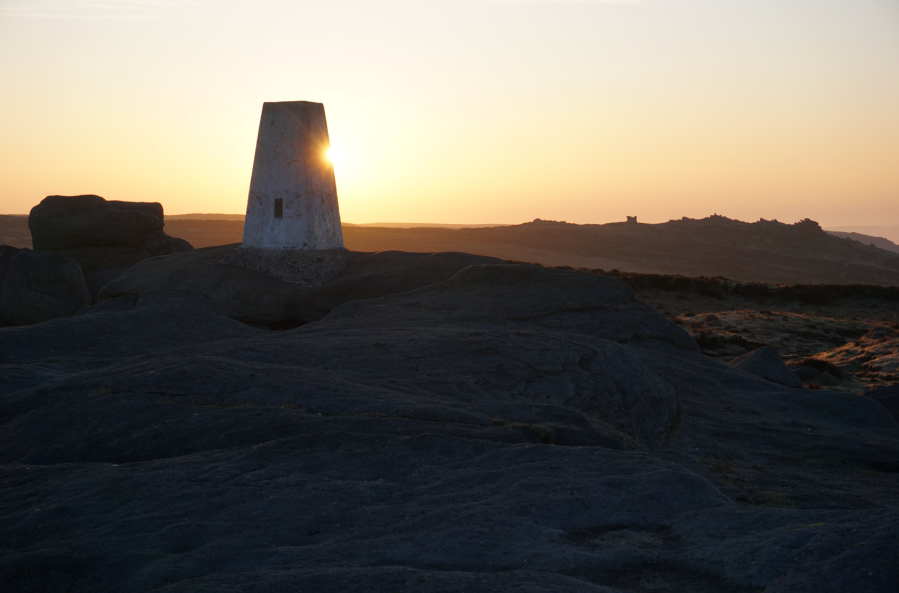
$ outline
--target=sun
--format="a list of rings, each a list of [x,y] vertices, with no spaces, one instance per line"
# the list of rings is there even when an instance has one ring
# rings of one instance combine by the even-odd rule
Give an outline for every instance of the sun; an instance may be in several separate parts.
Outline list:
[[[342,160],[342,155],[339,149],[333,146],[331,146],[326,150],[325,155],[326,159],[336,166],[339,165]]]

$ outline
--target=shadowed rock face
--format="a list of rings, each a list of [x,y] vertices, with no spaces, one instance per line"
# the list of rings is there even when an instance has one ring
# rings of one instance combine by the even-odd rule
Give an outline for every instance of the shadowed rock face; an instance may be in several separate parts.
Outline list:
[[[316,321],[283,333],[256,329],[223,315],[214,295],[186,289],[116,296],[73,317],[24,328],[0,329],[0,580],[2,591],[390,591],[703,591],[890,591],[899,576],[894,558],[899,478],[899,424],[871,397],[783,388],[701,356],[688,335],[635,299],[629,288],[613,279],[533,267],[478,263],[442,277],[463,253],[428,259],[421,254],[369,254],[336,280],[343,288],[328,295],[334,305]]]

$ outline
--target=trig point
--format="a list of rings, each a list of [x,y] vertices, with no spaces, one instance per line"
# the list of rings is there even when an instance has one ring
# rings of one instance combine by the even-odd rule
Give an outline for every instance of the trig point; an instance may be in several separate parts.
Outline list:
[[[287,248],[307,250],[319,250],[343,248],[343,241],[333,165],[326,156],[330,143],[323,104],[303,101],[288,102],[267,102],[263,104],[248,200],[243,237],[243,247],[258,248]]]
[[[219,263],[244,267],[289,282],[307,285],[319,284],[333,279],[345,269],[350,253],[344,247],[333,166],[327,155],[330,144],[324,107],[321,103],[297,101],[264,103],[258,135],[246,214],[242,245],[228,253]]]

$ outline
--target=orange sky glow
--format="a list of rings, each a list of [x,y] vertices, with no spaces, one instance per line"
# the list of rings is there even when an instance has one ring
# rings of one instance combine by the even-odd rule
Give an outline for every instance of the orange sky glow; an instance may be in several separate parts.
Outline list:
[[[827,227],[899,224],[899,4],[893,0],[659,0],[631,1],[501,0],[157,1],[0,1],[0,213],[26,213],[46,195],[94,193],[110,199],[161,202],[168,214],[196,212],[242,213],[245,209],[260,109],[264,101],[307,100],[326,104],[342,215],[346,222],[516,223],[538,218],[597,224],[635,215],[644,223],[720,214],[744,220],[813,218]]]

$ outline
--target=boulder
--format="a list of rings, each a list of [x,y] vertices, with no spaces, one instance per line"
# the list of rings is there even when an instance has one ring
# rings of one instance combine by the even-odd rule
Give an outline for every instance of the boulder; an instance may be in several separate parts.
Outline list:
[[[32,235],[34,249],[55,251],[78,247],[114,246],[139,247],[143,245],[151,232],[161,230],[164,224],[162,206],[156,203],[108,202],[100,196],[92,195],[76,196],[49,196],[31,210],[29,217],[29,225]]]
[[[192,246],[185,240],[171,237],[164,232],[164,213],[160,203],[109,201],[95,195],[49,196],[31,210],[28,221],[35,250],[54,251],[64,258],[78,262],[88,285],[91,301],[95,303],[100,288],[107,282],[119,276],[136,263],[155,257],[192,250]]]
[[[64,257],[78,261],[86,274],[114,267],[129,266],[152,257],[192,250],[189,242],[165,235],[163,207],[158,203],[108,201],[97,195],[77,196],[49,196],[33,208],[29,216],[29,224],[35,249],[57,251]]]
[[[786,365],[775,349],[771,347],[762,347],[747,353],[737,358],[730,363],[731,367],[739,369],[769,381],[794,388],[802,388],[804,385],[801,379],[792,371]]]
[[[46,251],[40,252],[0,245],[0,321],[7,325],[27,325],[39,323],[52,319],[71,315],[90,305],[90,297],[83,273],[78,263],[64,258],[58,254]]]

